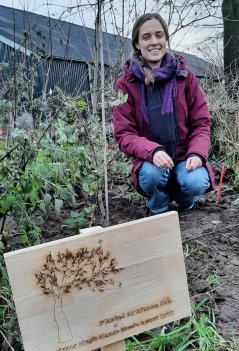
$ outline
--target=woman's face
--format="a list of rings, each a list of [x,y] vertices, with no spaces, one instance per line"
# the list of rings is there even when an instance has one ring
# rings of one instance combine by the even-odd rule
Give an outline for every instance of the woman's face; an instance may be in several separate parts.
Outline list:
[[[136,48],[141,51],[141,54],[146,61],[147,61],[151,68],[156,68],[160,67],[162,60],[166,50],[166,39],[165,35],[164,30],[161,24],[157,19],[153,18],[145,22],[139,29],[138,42],[136,45]]]

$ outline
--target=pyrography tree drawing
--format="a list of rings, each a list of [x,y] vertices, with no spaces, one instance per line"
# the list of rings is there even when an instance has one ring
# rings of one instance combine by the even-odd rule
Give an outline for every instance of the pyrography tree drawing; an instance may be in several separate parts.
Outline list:
[[[115,257],[113,257],[109,251],[105,252],[103,251],[101,245],[96,248],[88,249],[87,247],[81,248],[74,253],[67,249],[65,252],[59,252],[54,258],[50,252],[46,257],[46,259],[42,271],[36,274],[37,282],[45,295],[52,295],[54,299],[54,318],[57,325],[58,335],[59,341],[62,342],[70,341],[73,337],[67,317],[63,309],[63,300],[64,294],[69,294],[75,288],[80,290],[84,288],[89,288],[95,291],[103,292],[106,286],[113,283],[112,275],[120,272],[123,268],[116,268],[118,263]]]

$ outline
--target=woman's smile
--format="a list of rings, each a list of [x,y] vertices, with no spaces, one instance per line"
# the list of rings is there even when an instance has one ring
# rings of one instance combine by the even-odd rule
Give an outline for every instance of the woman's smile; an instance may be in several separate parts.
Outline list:
[[[141,26],[139,31],[138,42],[136,45],[137,49],[140,50],[142,56],[148,63],[152,68],[156,68],[160,67],[162,59],[166,51],[166,39],[163,27],[159,21],[153,18],[147,21]]]

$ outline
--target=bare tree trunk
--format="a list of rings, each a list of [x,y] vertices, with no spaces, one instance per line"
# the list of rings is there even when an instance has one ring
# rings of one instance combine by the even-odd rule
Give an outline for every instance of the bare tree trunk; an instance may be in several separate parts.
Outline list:
[[[54,318],[57,326],[58,334],[59,341],[62,343],[69,341],[73,339],[73,337],[69,324],[67,317],[63,309],[62,302],[63,304],[63,293],[59,298],[55,296],[54,297],[55,301],[54,302]]]
[[[96,115],[97,113],[97,96],[99,71],[99,39],[100,25],[101,7],[100,9],[101,3],[101,2],[102,1],[98,0],[95,24],[95,42],[94,61],[94,77],[93,82],[92,103],[93,115]]]
[[[222,10],[224,29],[224,70],[226,77],[226,82],[229,89],[229,93],[233,96],[237,95],[237,91],[239,86],[239,0],[223,0],[222,5]]]
[[[102,119],[103,139],[104,137],[103,145],[103,149],[104,171],[104,179],[105,201],[105,208],[106,212],[105,225],[109,227],[109,213],[108,192],[108,183],[107,162],[107,145],[106,130],[105,109],[105,97],[104,92],[105,88],[104,83],[104,67],[103,46],[103,40],[102,29],[101,12],[102,8],[103,0],[98,0],[98,6],[99,28],[99,46],[100,50],[101,72],[101,97],[102,115]]]

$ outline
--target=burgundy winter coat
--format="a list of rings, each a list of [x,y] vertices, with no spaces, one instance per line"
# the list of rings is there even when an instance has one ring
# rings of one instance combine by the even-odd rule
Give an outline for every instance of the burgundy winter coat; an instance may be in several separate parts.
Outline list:
[[[203,164],[208,169],[211,182],[210,191],[214,186],[214,176],[211,168],[207,163],[208,153],[210,145],[210,116],[207,105],[196,78],[190,70],[185,65],[183,57],[176,57],[180,60],[181,69],[187,72],[187,77],[181,76],[177,77],[177,93],[176,100],[177,116],[179,132],[179,144],[177,147],[177,161],[186,160],[190,154],[197,154],[201,156]],[[132,73],[128,68],[128,64],[126,61],[124,74],[117,82],[115,88],[116,92],[121,91],[128,96],[127,101],[113,108],[114,118],[114,133],[116,141],[119,145],[120,150],[127,155],[134,158],[133,166],[131,174],[132,175],[134,188],[139,192],[136,173],[143,161],[152,162],[154,152],[160,145],[153,141],[148,125],[142,117],[141,108],[141,99],[140,82]]]

